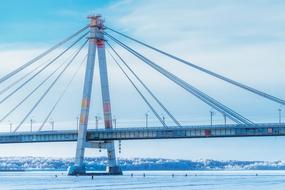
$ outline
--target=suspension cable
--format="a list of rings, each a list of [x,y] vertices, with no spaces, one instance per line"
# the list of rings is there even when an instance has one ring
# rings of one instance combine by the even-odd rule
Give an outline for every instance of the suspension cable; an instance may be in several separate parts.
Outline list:
[[[37,61],[51,52],[60,46],[64,44],[79,34],[86,30],[89,26],[90,25],[87,25],[75,33],[65,39],[57,44],[53,46],[52,47],[41,54],[29,61],[23,65],[19,67],[13,71],[9,73],[1,78],[0,79],[0,84],[10,78],[16,74],[29,66]]]
[[[228,78],[219,74],[204,68],[196,65],[188,61],[182,59],[176,56],[172,55],[168,53],[158,49],[145,43],[135,39],[122,33],[110,28],[106,26],[104,27],[122,36],[140,44],[153,50],[169,57],[173,59],[183,63],[191,67],[222,80],[236,86],[251,92],[255,94],[275,102],[280,104],[285,105],[285,100],[279,98],[271,95],[265,92],[258,90],[254,88]]]
[[[129,66],[125,61],[118,53],[108,42],[107,40],[106,42],[107,44],[117,56],[121,61],[135,77],[140,83],[148,92],[154,99],[162,108],[173,121],[177,126],[181,127],[181,125],[176,119],[162,103],[153,93],[146,85],[137,75]],[[107,48],[108,53],[113,57],[111,53],[110,53]]]
[[[120,69],[128,80],[136,90],[144,101],[152,111],[157,118],[164,127],[168,127],[167,126],[165,122],[159,115],[155,110],[153,107],[142,93],[134,83],[125,71],[113,56],[111,53],[110,55],[116,64]]]
[[[46,96],[49,92],[54,86],[59,79],[66,70],[72,63],[77,56],[81,51],[86,44],[87,44],[88,40],[89,39],[87,39],[84,44],[80,47],[79,51],[74,55],[70,61],[63,69],[58,75],[55,79],[50,85],[47,89],[38,100],[34,105],[32,108],[25,116],[18,125],[15,129],[14,132],[18,132],[17,131],[22,125],[29,116],[35,109]]]
[[[37,68],[32,68],[29,72],[19,78],[15,81],[14,81],[8,85],[0,91],[0,95],[4,94],[6,92],[12,88],[17,84],[21,82],[33,73],[34,73],[39,70],[39,69],[44,67],[44,65],[45,65],[53,59],[53,57],[50,58],[46,60],[42,63],[37,66],[35,67]],[[67,57],[72,55],[70,54],[71,55],[66,55]]]
[[[107,36],[125,49],[140,59],[159,72],[180,86],[201,100],[214,108],[218,111],[228,116],[229,118],[237,123],[254,124],[254,123],[249,120],[231,109],[227,107],[211,97],[192,86],[188,83],[179,78],[151,61],[120,41],[106,33]]]
[[[4,121],[9,115],[10,115],[18,108],[31,96],[42,86],[54,75],[57,74],[55,73],[67,63],[64,62],[61,64],[49,75],[35,88],[24,98],[15,106],[5,115],[0,119],[0,122]],[[76,51],[75,53],[74,55],[78,54],[77,53]],[[79,51],[80,49],[79,47],[79,50],[76,50]]]
[[[22,81],[27,77],[36,71],[41,67],[44,65],[38,65],[36,68],[31,70],[31,71],[27,73],[23,76],[18,79],[12,83],[10,84],[0,91],[0,95],[1,95],[10,89],[18,83]]]
[[[78,39],[62,52],[46,65],[42,68],[40,70],[27,80],[14,90],[6,96],[1,100],[0,99],[0,104],[1,104],[13,95],[22,88],[33,79],[48,67],[53,63],[60,57],[63,55],[76,44],[88,34],[88,32],[87,32]]]
[[[140,59],[145,62],[153,68],[171,80],[180,86],[206,103],[217,110],[218,111],[229,116],[232,120],[238,123],[253,124],[252,122],[224,105],[202,92],[197,89],[176,76],[157,65],[137,52],[131,49],[127,49],[129,51]],[[130,48],[127,45],[126,48]]]
[[[64,96],[66,92],[69,88],[71,84],[80,70],[83,64],[87,58],[87,55],[86,55],[79,65],[78,67],[73,74],[70,80],[64,89],[55,103],[50,111],[46,117],[38,130],[39,131],[43,130],[42,129],[45,125],[48,120],[56,108],[57,106],[60,102]]]

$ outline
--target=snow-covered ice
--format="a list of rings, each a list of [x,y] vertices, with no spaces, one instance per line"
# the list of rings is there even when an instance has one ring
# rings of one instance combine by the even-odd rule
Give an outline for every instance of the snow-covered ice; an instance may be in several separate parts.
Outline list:
[[[260,170],[256,171],[177,171],[173,172],[169,171],[162,172],[158,171],[152,172],[148,171],[132,172],[133,171],[124,172],[124,176],[95,176],[93,180],[90,176],[84,176],[76,177],[66,176],[66,172],[0,172],[0,189],[3,190],[7,189],[20,190],[28,189],[31,190],[68,190],[66,189],[94,190],[137,189],[142,189],[146,190],[150,189],[165,190],[242,190],[281,190],[285,189],[285,171],[263,171]]]

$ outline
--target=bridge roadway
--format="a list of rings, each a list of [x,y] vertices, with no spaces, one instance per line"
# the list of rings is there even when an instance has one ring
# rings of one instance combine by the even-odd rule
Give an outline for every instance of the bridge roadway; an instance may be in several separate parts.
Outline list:
[[[87,135],[87,141],[95,141],[118,140],[131,140],[154,139],[167,139],[190,138],[207,138],[230,137],[248,137],[271,136],[285,136],[285,124],[276,124],[262,123],[264,124],[248,125],[215,125],[211,126],[207,125],[187,126],[179,127],[160,127],[138,128],[130,128],[104,129],[96,129],[88,130]],[[58,130],[54,131],[48,131],[28,132],[6,133],[0,133],[0,144],[15,143],[29,143],[52,142],[60,142],[77,141],[77,136],[78,134],[76,130]]]

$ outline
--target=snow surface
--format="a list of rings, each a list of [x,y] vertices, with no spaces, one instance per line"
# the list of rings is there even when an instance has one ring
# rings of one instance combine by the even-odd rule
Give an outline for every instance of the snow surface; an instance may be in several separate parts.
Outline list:
[[[123,176],[95,176],[92,180],[92,176],[81,176],[77,177],[73,176],[66,176],[66,172],[0,172],[0,189],[3,190],[9,189],[18,190],[65,190],[69,189],[92,190],[131,190],[135,189],[150,190],[148,189],[157,190],[284,190],[285,184],[285,171],[258,171],[253,171],[179,171],[133,171],[125,172]]]

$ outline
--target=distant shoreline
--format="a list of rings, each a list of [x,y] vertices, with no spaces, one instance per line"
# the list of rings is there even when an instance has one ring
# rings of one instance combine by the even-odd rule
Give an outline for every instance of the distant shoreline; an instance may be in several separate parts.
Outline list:
[[[0,172],[24,172],[27,170],[23,169],[0,169]]]
[[[118,163],[121,167],[123,171],[229,171],[272,170],[285,170],[285,161],[247,161],[229,160],[225,161],[208,159],[194,160],[165,159],[161,158],[139,158],[125,159],[119,158]],[[7,172],[38,171],[66,171],[68,167],[74,164],[74,160],[71,158],[55,158],[33,157],[0,157],[0,172]],[[95,158],[86,158],[85,161],[86,169],[90,171],[105,171],[107,161],[106,157],[99,157]]]

